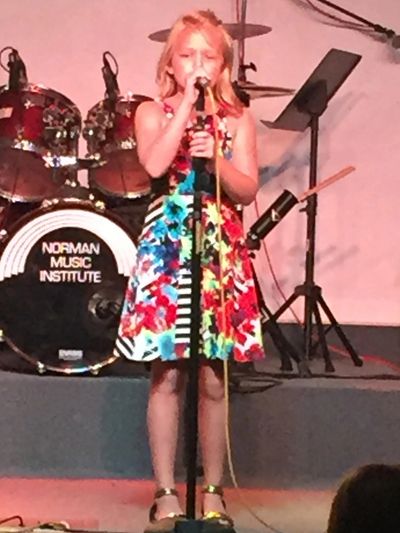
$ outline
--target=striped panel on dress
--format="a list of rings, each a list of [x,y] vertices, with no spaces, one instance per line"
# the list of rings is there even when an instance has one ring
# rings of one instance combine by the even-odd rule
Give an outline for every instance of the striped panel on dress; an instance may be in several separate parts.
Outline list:
[[[179,344],[190,344],[191,322],[192,277],[190,271],[187,267],[181,266],[178,273],[177,300],[177,312],[175,336],[175,342]],[[142,232],[144,232],[159,219],[165,217],[163,206],[163,198],[159,197],[149,205],[143,226]],[[118,334],[115,345],[115,352],[129,359],[134,359],[133,354],[135,347],[135,340]],[[186,197],[188,201],[187,208],[192,212],[193,206],[193,197],[189,195]]]
[[[190,343],[191,312],[192,277],[190,271],[187,269],[182,267],[179,272],[177,293],[178,291],[177,306],[176,330],[175,337],[177,343]]]

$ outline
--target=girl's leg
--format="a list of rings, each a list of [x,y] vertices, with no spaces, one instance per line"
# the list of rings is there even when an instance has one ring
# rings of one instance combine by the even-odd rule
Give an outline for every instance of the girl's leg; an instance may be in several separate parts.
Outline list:
[[[178,429],[180,393],[184,382],[183,368],[180,363],[170,363],[157,360],[152,363],[151,385],[148,404],[147,421],[153,468],[157,488],[175,488],[174,470]],[[172,495],[157,498],[157,520],[171,513],[181,514],[182,510],[177,497]]]
[[[223,373],[223,365],[222,361],[208,361],[203,363],[200,369],[199,396],[199,432],[204,472],[204,484],[220,485],[223,477],[225,455],[226,447],[225,424],[225,407]],[[204,494],[203,503],[203,510],[206,514],[209,511],[215,511],[224,512],[224,508],[220,496],[216,494]]]

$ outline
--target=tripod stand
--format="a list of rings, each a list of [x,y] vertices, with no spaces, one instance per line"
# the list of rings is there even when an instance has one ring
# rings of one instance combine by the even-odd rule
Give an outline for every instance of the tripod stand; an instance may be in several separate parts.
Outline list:
[[[311,373],[309,369],[306,361],[293,345],[287,340],[273,314],[267,306],[265,302],[259,282],[253,264],[252,267],[252,272],[261,315],[261,323],[263,333],[268,332],[271,338],[279,352],[281,357],[281,370],[286,371],[293,371],[292,360],[297,364],[300,377],[310,377]],[[247,248],[250,250],[250,256],[254,257],[254,250],[260,248],[260,239],[258,233],[260,230],[264,233],[265,228],[269,229],[273,227],[277,224],[277,220],[272,221],[272,214],[278,212],[283,216],[287,212],[297,203],[297,199],[286,190],[285,198],[282,202],[280,197],[271,207],[264,216],[251,227],[248,233],[246,241]],[[280,207],[275,212],[275,206],[279,203]]]
[[[292,101],[274,123],[262,121],[266,125],[273,128],[302,131],[309,127],[311,131],[310,140],[310,160],[309,183],[310,189],[316,186],[317,178],[319,120],[326,109],[329,101],[339,88],[360,60],[361,56],[340,50],[332,49],[325,57],[306,82]],[[360,367],[363,363],[347,338],[322,295],[322,290],[320,286],[316,285],[314,276],[315,260],[315,242],[317,207],[317,193],[308,198],[305,210],[307,216],[305,272],[305,282],[297,287],[289,298],[273,315],[271,319],[276,320],[290,307],[297,298],[304,297],[304,352],[306,361],[311,359],[316,349],[320,344],[325,364],[325,370],[331,373],[335,370],[331,360],[326,337],[327,332],[333,329],[346,349],[355,365]],[[330,324],[326,330],[323,323],[320,308],[324,312]],[[313,327],[315,323],[317,331],[317,342],[313,344]]]

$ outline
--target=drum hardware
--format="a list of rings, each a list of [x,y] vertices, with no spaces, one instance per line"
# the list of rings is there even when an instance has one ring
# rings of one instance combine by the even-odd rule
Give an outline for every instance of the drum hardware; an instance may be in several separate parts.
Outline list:
[[[390,41],[393,48],[396,49],[400,49],[400,34],[397,34],[393,29],[387,28],[379,24],[366,19],[330,1],[326,0],[315,0],[340,13],[345,15],[357,21],[357,23],[361,23],[364,27],[358,24],[355,25],[360,31],[369,29],[381,35],[385,36],[386,40]],[[329,16],[326,12],[322,11],[321,12]]]
[[[121,96],[117,82],[118,66],[116,59],[109,51],[103,53],[103,62],[102,73],[106,89],[104,99],[96,104],[88,111],[82,134],[87,144],[87,152],[86,159],[100,162],[88,170],[89,185],[91,189],[100,192],[103,196],[136,199],[150,194],[150,178],[140,163],[137,154],[134,127],[134,118],[137,107],[143,102],[153,100],[146,96],[129,92],[125,96]],[[114,69],[112,69],[108,60],[109,56],[114,61]]]
[[[290,95],[296,92],[292,89],[272,86],[258,85],[247,80],[247,71],[250,70],[257,72],[257,68],[254,62],[246,63],[245,60],[245,32],[243,32],[237,36],[238,44],[238,66],[237,81],[234,81],[232,85],[236,94],[243,103],[248,107],[251,100],[259,98],[283,96]],[[247,0],[242,0],[241,5],[240,14],[238,11],[238,27],[247,27],[246,18]]]
[[[95,209],[101,211],[106,210],[96,203],[93,202],[94,198],[92,194],[91,197],[86,199],[75,198],[72,196],[68,196],[64,198],[62,197],[58,197],[51,199],[47,199],[42,202],[40,206],[41,208],[45,209],[63,205],[65,206],[70,204],[75,205],[78,201],[80,206],[84,206],[86,205],[90,207],[95,207]]]
[[[104,82],[106,87],[105,98],[109,105],[110,111],[115,111],[115,106],[117,101],[120,94],[117,78],[119,71],[119,67],[117,62],[115,58],[111,52],[107,51],[103,53],[103,62],[102,73]],[[110,57],[114,64],[115,71],[112,69],[107,57]]]
[[[88,308],[92,315],[102,323],[106,320],[108,324],[118,327],[119,323],[119,317],[122,309],[123,301],[123,294],[119,293],[112,289],[104,288],[93,294],[88,304]]]
[[[8,63],[7,63],[9,75],[9,84],[8,84],[10,91],[18,92],[27,85],[27,78],[26,67],[19,54],[17,50],[11,47],[5,47],[0,52],[0,62],[1,60],[1,56],[6,50],[10,50]]]
[[[87,188],[82,186],[77,178],[78,171],[98,168],[107,162],[96,159],[83,159],[75,157],[65,156],[46,156],[43,158],[47,165],[51,160],[53,172],[53,180],[59,187],[56,191],[54,196],[45,200],[52,200],[60,198],[65,200],[74,199],[94,201],[96,196]]]
[[[76,171],[85,170],[89,170],[101,167],[107,163],[107,160],[102,160],[98,157],[88,158],[80,158],[73,156],[57,156],[52,155],[48,156],[44,156],[43,159],[46,165],[47,166],[57,170]]]

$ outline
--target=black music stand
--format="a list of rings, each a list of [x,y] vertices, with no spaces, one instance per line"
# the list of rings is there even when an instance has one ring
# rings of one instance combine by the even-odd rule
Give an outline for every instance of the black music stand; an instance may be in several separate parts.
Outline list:
[[[311,131],[310,148],[309,188],[315,187],[317,183],[317,170],[319,119],[326,109],[329,101],[341,86],[361,59],[360,55],[332,48],[326,55],[285,109],[274,122],[261,121],[270,128],[303,132],[309,126]],[[305,210],[307,217],[307,245],[305,267],[305,282],[295,288],[294,292],[289,298],[273,315],[272,319],[276,320],[281,314],[289,308],[298,297],[304,296],[305,300],[304,325],[304,337],[305,359],[311,359],[318,345],[321,345],[327,373],[336,371],[331,361],[326,338],[326,333],[333,328],[356,366],[362,366],[363,362],[358,355],[344,333],[322,296],[322,289],[314,282],[315,250],[315,238],[317,207],[317,193],[308,198]],[[319,306],[323,311],[331,324],[326,330],[323,325]],[[313,316],[317,330],[317,342],[312,345]]]

